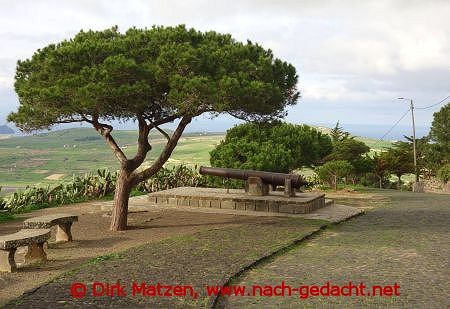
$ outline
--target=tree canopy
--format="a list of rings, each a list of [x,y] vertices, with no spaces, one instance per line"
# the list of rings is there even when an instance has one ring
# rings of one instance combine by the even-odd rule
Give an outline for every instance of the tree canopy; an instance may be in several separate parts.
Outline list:
[[[275,57],[271,51],[249,41],[242,43],[235,40],[229,35],[212,32],[201,32],[181,25],[174,27],[153,27],[149,29],[132,28],[121,34],[116,27],[102,31],[81,31],[73,38],[38,49],[30,59],[18,61],[15,79],[15,89],[18,95],[20,104],[18,111],[10,114],[7,119],[14,122],[23,131],[46,129],[61,123],[86,122],[92,125],[105,139],[120,162],[121,170],[115,193],[115,211],[113,215],[113,229],[123,229],[126,225],[127,204],[131,187],[155,174],[169,158],[185,128],[193,118],[203,113],[221,114],[226,113],[245,120],[260,120],[281,118],[286,115],[285,108],[296,103],[299,96],[296,86],[298,78],[294,66]],[[112,136],[112,120],[126,121],[131,120],[137,121],[139,132],[137,154],[129,159],[122,151]],[[141,171],[136,170],[142,164],[151,148],[148,138],[151,129],[159,130],[168,140],[160,155],[151,166]],[[159,126],[177,120],[177,127],[171,136]],[[120,223],[115,219],[120,216]]]
[[[352,164],[360,159],[362,155],[370,151],[370,147],[367,146],[364,142],[356,140],[352,138],[347,138],[349,139],[344,139],[333,144],[333,150],[331,154],[325,158],[328,160],[346,160]]]
[[[102,31],[81,31],[72,39],[37,50],[32,58],[17,63],[15,88],[20,100],[19,111],[8,116],[10,121],[14,121],[19,128],[26,131],[47,128],[58,123],[90,121],[97,119],[135,119],[138,115],[156,124],[184,115],[195,116],[204,112],[226,112],[240,118],[251,119],[283,116],[286,105],[295,104],[299,94],[296,89],[297,75],[293,66],[274,57],[271,51],[249,41],[245,44],[235,41],[230,35],[213,32],[201,32],[181,26],[173,27],[154,27],[150,29],[131,29],[121,34],[116,27]]]
[[[389,150],[380,154],[387,164],[387,168],[389,172],[390,172],[398,177],[398,190],[401,186],[401,175],[408,173],[414,173],[413,155],[410,147],[408,143],[404,142],[398,142],[394,144],[394,147],[387,149]]]
[[[429,136],[433,143],[430,148],[429,155],[434,161],[433,167],[435,172],[441,166],[445,164],[450,162],[450,103],[448,103],[437,112],[433,116],[433,120]]]
[[[448,103],[437,112],[433,114],[433,120],[430,132],[430,136],[432,140],[438,143],[446,146],[450,148],[450,103]]]
[[[344,140],[353,138],[354,137],[350,137],[350,133],[343,130],[343,129],[340,125],[338,120],[335,126],[330,132],[330,136],[332,140],[333,143],[337,143]]]
[[[315,169],[315,171],[319,178],[324,181],[329,183],[336,191],[337,189],[337,185],[340,179],[349,175],[353,172],[353,167],[348,161],[344,160],[333,160],[329,161]]]

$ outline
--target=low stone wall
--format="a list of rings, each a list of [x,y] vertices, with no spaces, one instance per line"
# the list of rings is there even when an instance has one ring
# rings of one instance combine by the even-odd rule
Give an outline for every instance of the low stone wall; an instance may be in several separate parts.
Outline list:
[[[294,197],[284,197],[277,192],[273,192],[267,196],[249,196],[242,190],[232,190],[207,188],[194,188],[184,187],[151,193],[148,197],[152,203],[180,206],[232,209],[250,211],[257,211],[296,214],[305,214],[326,206],[325,195],[320,193],[299,193]],[[329,200],[327,204],[332,203]]]

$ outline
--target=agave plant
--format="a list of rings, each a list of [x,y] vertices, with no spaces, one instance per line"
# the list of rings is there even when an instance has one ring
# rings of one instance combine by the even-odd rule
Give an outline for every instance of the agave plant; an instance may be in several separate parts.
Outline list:
[[[4,198],[0,195],[0,210],[4,210],[6,205],[6,202]],[[2,190],[2,186],[0,186],[0,194]]]
[[[167,189],[183,186],[191,186],[195,187],[207,185],[206,178],[198,173],[197,166],[191,168],[185,165],[178,165],[171,168],[163,168],[156,174],[145,182],[138,185],[137,189],[143,192],[154,192]]]

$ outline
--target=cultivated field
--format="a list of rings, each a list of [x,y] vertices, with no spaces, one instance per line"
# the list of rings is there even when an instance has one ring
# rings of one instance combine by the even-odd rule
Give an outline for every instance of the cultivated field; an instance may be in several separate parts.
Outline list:
[[[78,128],[51,132],[44,134],[22,137],[11,137],[0,140],[0,186],[16,188],[28,185],[44,185],[71,179],[73,174],[83,174],[101,168],[107,168],[111,170],[118,170],[118,162],[105,142],[92,128]],[[167,165],[184,163],[190,165],[209,164],[209,153],[222,138],[224,134],[216,134],[190,133],[183,136],[180,140],[177,147]],[[137,131],[121,131],[112,132],[118,143],[127,155],[132,156],[136,151]],[[155,132],[150,138],[153,149],[148,156],[148,164],[159,154],[167,139]]]
[[[71,179],[74,174],[82,174],[102,168],[113,170],[118,169],[118,162],[103,139],[92,128],[74,128],[37,135],[20,137],[14,136],[9,136],[0,140],[0,184],[4,190],[19,188],[28,185],[46,185]],[[181,138],[172,156],[167,163],[168,166],[181,163],[189,165],[209,165],[209,153],[220,141],[224,137],[224,133],[188,133]],[[114,137],[127,155],[132,156],[136,151],[137,131],[118,130],[113,132]],[[147,161],[144,165],[150,164],[160,152],[166,140],[163,136],[156,132],[151,135],[150,139],[153,149],[148,155]],[[391,145],[389,142],[357,137],[364,142],[371,148],[371,152],[375,152]]]

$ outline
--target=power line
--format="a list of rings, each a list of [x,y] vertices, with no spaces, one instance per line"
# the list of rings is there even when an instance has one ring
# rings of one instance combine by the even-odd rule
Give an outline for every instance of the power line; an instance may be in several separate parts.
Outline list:
[[[450,99],[450,95],[448,96],[442,100],[437,103],[433,104],[429,106],[423,107],[415,107],[415,109],[427,109],[438,105],[442,103],[448,99],[449,97]]]
[[[386,137],[398,124],[408,113],[411,109],[409,107],[408,109],[394,125],[380,138],[380,141],[382,141],[384,137]]]
[[[378,140],[382,141],[398,124],[408,113],[411,109],[410,107],[394,125]],[[414,109],[418,109],[422,110],[431,108],[440,104],[450,98],[450,95],[440,101],[434,104],[428,106],[422,107],[414,107]]]

